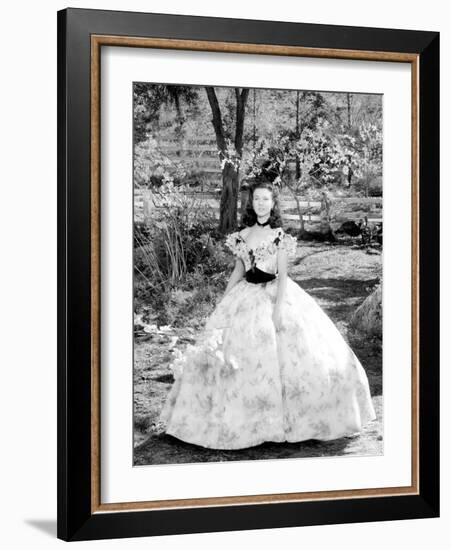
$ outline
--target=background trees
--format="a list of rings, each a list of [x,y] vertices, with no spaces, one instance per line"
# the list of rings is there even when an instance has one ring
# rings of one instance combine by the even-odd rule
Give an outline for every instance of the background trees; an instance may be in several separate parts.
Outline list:
[[[382,184],[382,100],[378,95],[305,91],[183,86],[137,83],[134,87],[134,101],[135,185],[151,189],[167,183],[177,186],[187,185],[212,191],[218,190],[220,203],[219,230],[225,234],[236,227],[240,182],[245,176],[259,173],[264,163],[269,164],[284,191],[296,201],[300,195],[332,193],[367,196],[381,194]],[[300,214],[301,230],[304,222]]]

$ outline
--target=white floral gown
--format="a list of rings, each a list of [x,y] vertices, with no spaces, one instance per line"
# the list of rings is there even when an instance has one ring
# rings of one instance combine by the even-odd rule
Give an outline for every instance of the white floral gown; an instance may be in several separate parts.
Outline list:
[[[375,418],[367,377],[359,361],[330,319],[309,294],[288,277],[285,296],[281,309],[282,325],[276,333],[272,318],[277,290],[277,278],[264,282],[253,282],[243,279],[218,303],[199,339],[175,359],[171,366],[175,379],[160,416],[166,432],[183,441],[214,449],[241,449],[267,442],[296,442],[310,439],[331,440],[359,432],[365,424]],[[296,251],[296,240],[277,227],[255,250],[250,250],[239,232],[231,233],[225,243],[244,264],[247,278],[255,271],[267,279],[277,274],[277,248],[285,248],[290,255]]]

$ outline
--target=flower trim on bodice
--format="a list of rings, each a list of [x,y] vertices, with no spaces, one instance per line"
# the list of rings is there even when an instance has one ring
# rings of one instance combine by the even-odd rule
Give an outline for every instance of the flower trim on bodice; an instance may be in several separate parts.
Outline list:
[[[235,232],[228,235],[225,241],[226,246],[230,249],[232,253],[243,261],[246,271],[257,265],[266,266],[266,271],[275,273],[277,269],[277,250],[285,250],[289,256],[295,255],[297,243],[295,238],[290,235],[285,233],[282,228],[276,228],[271,235],[264,239],[255,248],[250,248],[243,237],[240,232]]]

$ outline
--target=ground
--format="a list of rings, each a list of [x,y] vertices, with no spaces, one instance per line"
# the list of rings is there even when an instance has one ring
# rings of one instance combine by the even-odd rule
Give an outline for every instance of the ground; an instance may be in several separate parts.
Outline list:
[[[350,316],[369,294],[381,275],[381,255],[376,251],[339,245],[333,246],[325,244],[300,244],[298,248],[298,254],[289,269],[290,277],[314,297],[332,319],[342,334],[349,342],[367,372],[377,419],[366,426],[360,435],[327,442],[313,440],[296,443],[265,443],[256,447],[235,451],[210,450],[183,442],[163,433],[162,427],[158,422],[159,413],[173,381],[169,366],[175,348],[183,349],[186,344],[194,342],[195,332],[189,328],[158,328],[135,340],[134,402],[135,410],[135,434],[134,465],[174,463],[214,462],[219,461],[285,458],[374,455],[383,453],[382,368],[382,349],[380,340],[369,338],[348,329]]]

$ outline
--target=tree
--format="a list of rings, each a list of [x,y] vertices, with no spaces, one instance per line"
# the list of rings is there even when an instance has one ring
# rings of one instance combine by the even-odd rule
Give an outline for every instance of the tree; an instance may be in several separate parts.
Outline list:
[[[215,133],[222,173],[222,189],[220,203],[220,210],[219,231],[224,234],[236,228],[239,179],[239,170],[243,149],[243,140],[245,109],[249,93],[249,89],[234,88],[236,105],[235,128],[233,143],[228,137],[224,126],[222,113],[214,87],[205,87],[212,114],[212,122]]]
[[[212,115],[212,123],[215,134],[222,174],[222,189],[220,203],[219,231],[225,233],[235,228],[237,219],[238,186],[239,168],[243,150],[243,142],[245,110],[249,93],[249,89],[234,88],[234,105],[226,104],[222,114],[215,88],[211,87],[205,87]],[[163,106],[170,106],[175,108],[176,133],[181,133],[185,119],[182,107],[182,102],[191,108],[197,106],[198,92],[196,88],[188,86],[162,85],[152,85],[145,83],[136,83],[134,89],[135,129],[135,144],[145,143],[147,148],[149,140],[148,128],[152,127],[154,134],[160,122],[161,110]]]
[[[147,139],[149,127],[152,127],[154,134],[159,122],[161,107],[169,105],[175,107],[176,115],[177,127],[176,131],[180,132],[185,120],[182,105],[184,103],[189,106],[196,104],[198,92],[196,87],[190,86],[169,85],[142,83],[139,82],[134,84],[133,90],[134,98],[134,138],[136,144]]]
[[[322,118],[317,118],[314,124],[305,125],[300,132],[298,139],[293,139],[293,135],[277,134],[269,138],[259,139],[256,153],[250,160],[250,172],[256,175],[262,172],[262,168],[267,172],[272,172],[275,182],[289,191],[296,204],[296,208],[299,218],[299,232],[301,236],[305,233],[303,214],[307,213],[301,207],[300,195],[316,195],[322,204],[322,233],[330,233],[331,211],[332,205],[328,196],[327,189],[342,179],[338,175],[351,169],[357,174],[360,163],[370,166],[370,161],[365,162],[360,150],[356,146],[356,139],[346,134],[338,134],[333,130],[329,121]],[[371,151],[377,151],[377,144],[381,137],[376,127],[368,126],[362,135],[372,146]],[[294,174],[288,168],[293,159],[302,168]],[[370,151],[367,145],[362,151]]]
[[[365,194],[367,198],[369,195],[369,186],[372,179],[382,174],[382,130],[375,124],[367,124],[363,123],[359,129],[360,147],[360,151],[359,174],[362,178],[365,185]]]

